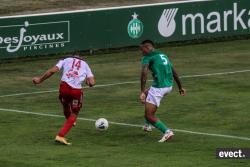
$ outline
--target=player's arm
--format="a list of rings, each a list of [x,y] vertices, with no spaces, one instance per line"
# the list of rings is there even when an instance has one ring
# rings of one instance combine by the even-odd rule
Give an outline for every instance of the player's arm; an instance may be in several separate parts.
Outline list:
[[[174,67],[172,67],[172,70],[174,79],[178,86],[180,95],[184,96],[185,94],[185,89],[183,87],[179,77]]]
[[[49,78],[54,74],[59,71],[59,68],[56,66],[53,67],[44,73],[42,76],[38,77],[34,77],[32,80],[34,84],[39,84],[43,82],[45,80]]]
[[[85,83],[90,87],[93,87],[96,83],[94,76],[91,69],[87,63],[85,63],[86,77]]]
[[[141,75],[141,90],[140,99],[142,103],[145,103],[146,95],[146,83],[147,79],[148,67],[149,69],[148,65],[144,65],[142,66]]]
[[[90,77],[86,78],[86,83],[89,87],[93,87],[94,86],[96,82],[94,77]]]

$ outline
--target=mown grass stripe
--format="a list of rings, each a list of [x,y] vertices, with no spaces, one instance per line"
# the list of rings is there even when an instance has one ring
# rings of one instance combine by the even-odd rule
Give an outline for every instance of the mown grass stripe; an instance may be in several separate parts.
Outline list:
[[[233,71],[229,72],[212,73],[204,74],[192,75],[188,75],[180,76],[180,78],[190,78],[207,77],[213,76],[226,75],[242,73],[250,72],[250,70],[246,69],[248,70]],[[31,92],[15,93],[14,94],[0,95],[0,98],[4,97],[21,96],[25,95],[40,94],[47,93],[58,92],[58,89],[53,90],[37,91]],[[139,83],[139,81],[128,81],[126,82],[121,82],[106,84],[95,85],[95,87],[93,88],[106,87],[120,85],[128,84]],[[86,89],[90,87],[84,87]],[[152,81],[151,79],[150,81]]]
[[[174,131],[184,133],[199,135],[210,136],[215,137],[228,138],[242,140],[250,141],[250,138],[247,137],[237,136],[230,135],[220,134],[213,133],[199,132],[187,130],[177,129],[173,129]],[[25,111],[20,110],[10,109],[0,108],[0,111],[7,112],[12,112],[26,114],[42,116],[53,117],[64,118],[64,116],[52,114],[41,113]],[[142,126],[143,125],[135,124],[124,123],[109,121],[110,124],[118,125],[122,126],[135,127],[141,128]],[[78,117],[78,120],[89,121],[93,122],[97,120],[94,119]]]

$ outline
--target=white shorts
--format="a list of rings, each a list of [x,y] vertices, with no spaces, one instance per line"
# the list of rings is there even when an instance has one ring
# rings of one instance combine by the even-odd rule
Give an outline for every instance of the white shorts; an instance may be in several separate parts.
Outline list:
[[[168,94],[172,91],[172,87],[159,88],[151,87],[150,88],[148,92],[147,99],[146,97],[146,102],[156,105],[158,108],[160,105],[161,99],[167,94]]]

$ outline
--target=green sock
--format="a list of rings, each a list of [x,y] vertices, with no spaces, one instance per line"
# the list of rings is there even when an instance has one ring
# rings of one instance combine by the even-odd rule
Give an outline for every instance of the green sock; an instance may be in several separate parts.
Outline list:
[[[145,124],[150,125],[152,125],[151,122],[146,119],[145,120]]]
[[[163,133],[165,133],[168,129],[166,125],[162,122],[159,120],[157,120],[153,125]]]

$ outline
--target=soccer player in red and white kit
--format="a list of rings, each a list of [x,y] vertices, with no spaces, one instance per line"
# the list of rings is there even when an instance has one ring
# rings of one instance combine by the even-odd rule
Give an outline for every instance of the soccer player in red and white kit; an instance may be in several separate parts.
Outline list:
[[[73,56],[64,59],[59,61],[55,66],[50,69],[41,76],[39,77],[34,77],[32,80],[34,84],[39,84],[53,75],[63,69],[63,72],[60,85],[59,94],[59,98],[63,106],[64,113],[66,120],[64,125],[56,136],[55,141],[67,145],[71,145],[64,137],[69,131],[75,123],[79,112],[82,106],[82,98],[83,94],[82,83],[85,81],[87,85],[91,87],[95,85],[95,81],[94,76],[88,64],[83,60],[77,54],[73,54]]]

